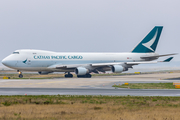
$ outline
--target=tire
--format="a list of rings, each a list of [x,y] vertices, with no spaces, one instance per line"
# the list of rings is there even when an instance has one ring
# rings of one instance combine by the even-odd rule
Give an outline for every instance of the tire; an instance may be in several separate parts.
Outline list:
[[[85,78],[91,78],[91,76],[93,75],[89,74],[84,75],[87,77]]]
[[[72,78],[74,76],[71,74],[69,74],[69,77]]]
[[[77,75],[78,78],[91,78],[91,74],[87,74],[85,75]]]
[[[72,78],[74,76],[71,74],[65,74],[65,78]]]
[[[67,78],[68,76],[66,73],[64,77]]]
[[[77,75],[78,78],[84,78],[86,76],[84,75]]]
[[[19,74],[19,78],[23,78],[23,75],[21,74]]]

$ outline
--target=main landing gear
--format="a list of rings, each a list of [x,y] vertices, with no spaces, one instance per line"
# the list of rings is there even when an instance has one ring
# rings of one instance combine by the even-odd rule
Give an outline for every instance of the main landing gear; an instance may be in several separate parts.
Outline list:
[[[89,74],[83,75],[77,75],[78,78],[91,78],[92,76],[92,75],[88,73]],[[64,77],[67,78],[72,78],[73,76],[69,71],[66,75],[66,72]]]
[[[83,75],[77,75],[78,78],[91,78],[92,76],[92,75],[88,73],[89,74]]]
[[[18,71],[19,73],[19,78],[23,78],[22,72]]]
[[[65,74],[65,78],[72,78],[73,76],[69,71],[68,74]]]

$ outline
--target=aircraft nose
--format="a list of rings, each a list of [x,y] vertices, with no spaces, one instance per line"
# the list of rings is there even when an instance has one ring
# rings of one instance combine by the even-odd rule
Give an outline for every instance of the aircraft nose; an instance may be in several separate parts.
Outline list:
[[[5,57],[2,61],[2,64],[6,66],[7,66],[7,61]]]
[[[12,67],[14,64],[14,62],[10,60],[10,56],[8,56],[1,61],[3,65],[7,66],[8,67]]]
[[[15,66],[17,62],[16,59],[15,61],[12,55],[10,55],[8,56],[1,61],[3,65],[8,66],[6,67],[11,67],[11,68],[15,67]]]

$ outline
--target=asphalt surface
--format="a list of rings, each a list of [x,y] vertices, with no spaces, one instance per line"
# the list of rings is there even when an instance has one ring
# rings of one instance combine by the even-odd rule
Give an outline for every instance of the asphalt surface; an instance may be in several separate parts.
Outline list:
[[[180,90],[166,90],[142,89],[88,89],[70,88],[0,88],[0,94],[3,95],[59,95],[57,94],[62,95],[100,95],[117,96],[128,96],[126,95],[135,96],[180,96]]]
[[[180,74],[178,73],[163,73],[159,74],[143,74],[137,75],[115,76],[111,76],[87,78],[72,78],[44,79],[33,79],[35,80],[29,79],[14,79],[7,80],[1,79],[0,82],[0,95],[26,95],[24,94],[31,95],[83,95],[100,95],[125,96],[129,95],[134,96],[180,96],[180,90],[178,89],[174,89],[170,90],[166,89],[161,90],[157,89],[126,89],[118,88],[120,89],[116,89],[111,85],[118,84],[122,84],[126,82],[131,83],[156,83],[179,82],[180,84],[180,79],[174,79],[176,78],[180,78]]]

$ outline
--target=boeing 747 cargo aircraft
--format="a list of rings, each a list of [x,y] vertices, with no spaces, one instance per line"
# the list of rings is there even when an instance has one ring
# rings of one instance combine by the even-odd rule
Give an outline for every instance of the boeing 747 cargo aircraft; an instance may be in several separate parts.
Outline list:
[[[23,78],[22,71],[36,71],[40,74],[46,74],[54,72],[65,72],[65,77],[72,77],[74,76],[70,73],[74,71],[78,78],[79,77],[83,77],[90,78],[92,72],[95,73],[110,71],[114,72],[115,73],[120,73],[124,71],[126,71],[134,65],[143,64],[153,63],[157,63],[159,61],[152,61],[164,56],[174,55],[176,54],[170,54],[160,55],[156,53],[155,52],[161,33],[163,27],[161,26],[155,26],[145,38],[130,52],[124,53],[95,53],[63,52],[55,52],[40,50],[23,49],[14,51],[13,53],[2,60],[2,64],[13,69],[15,69],[20,73],[18,77]],[[172,57],[166,60],[165,61],[165,62],[169,61],[173,58]]]

